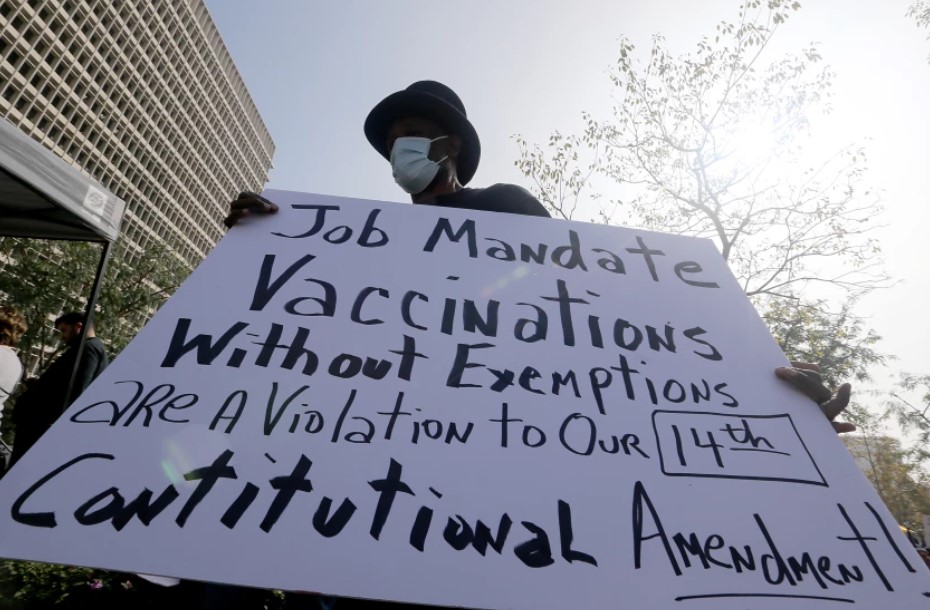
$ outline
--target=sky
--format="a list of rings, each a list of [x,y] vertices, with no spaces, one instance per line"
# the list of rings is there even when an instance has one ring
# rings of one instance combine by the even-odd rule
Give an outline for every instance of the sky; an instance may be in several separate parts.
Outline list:
[[[618,56],[620,35],[628,36],[640,49],[649,48],[652,34],[663,34],[672,52],[688,52],[722,20],[736,20],[739,0],[653,0],[649,2],[618,2],[611,0],[474,0],[467,2],[347,0],[205,0],[209,10],[277,146],[267,187],[387,201],[409,201],[391,178],[390,168],[365,140],[361,127],[369,110],[385,96],[421,79],[440,80],[453,88],[462,99],[482,141],[482,160],[472,186],[506,182],[531,186],[513,164],[520,152],[513,135],[542,145],[553,131],[568,133],[579,130],[583,111],[604,115],[612,102],[608,69]],[[905,16],[909,0],[821,0],[805,2],[776,36],[770,58],[817,42],[825,62],[836,72],[831,113],[813,122],[814,146],[832,151],[859,142],[868,150],[869,183],[883,193],[885,210],[878,233],[888,271],[897,284],[866,297],[857,310],[883,339],[878,348],[898,358],[888,369],[876,371],[876,388],[889,389],[898,370],[930,375],[928,300],[930,293],[928,230],[930,226],[930,73],[928,33]]]

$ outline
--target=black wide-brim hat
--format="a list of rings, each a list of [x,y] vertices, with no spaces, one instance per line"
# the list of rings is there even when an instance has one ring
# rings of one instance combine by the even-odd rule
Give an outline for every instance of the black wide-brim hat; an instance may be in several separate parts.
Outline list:
[[[394,121],[400,118],[411,117],[421,117],[430,119],[435,121],[452,135],[458,135],[462,141],[462,146],[458,157],[456,169],[458,178],[461,184],[467,184],[475,174],[480,160],[480,143],[477,133],[467,117],[464,106],[459,97],[448,87],[436,81],[419,81],[411,85],[404,90],[391,94],[375,106],[368,115],[364,125],[365,135],[372,146],[386,159],[390,159],[390,151],[387,147],[387,134]]]

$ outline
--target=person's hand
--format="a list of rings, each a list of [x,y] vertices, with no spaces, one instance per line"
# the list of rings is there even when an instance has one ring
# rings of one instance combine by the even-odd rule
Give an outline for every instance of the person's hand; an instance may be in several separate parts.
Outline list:
[[[856,430],[856,425],[845,422],[835,422],[834,419],[848,406],[852,387],[847,383],[840,386],[835,394],[823,384],[819,371],[819,366],[815,364],[792,362],[792,368],[782,367],[775,369],[776,376],[786,381],[817,403],[824,414],[831,422],[837,433],[851,432]]]
[[[238,195],[236,199],[230,203],[230,211],[228,215],[224,220],[225,226],[231,227],[238,223],[242,218],[254,214],[266,214],[273,213],[278,211],[278,206],[269,200],[262,197],[256,193],[248,192],[243,192]]]

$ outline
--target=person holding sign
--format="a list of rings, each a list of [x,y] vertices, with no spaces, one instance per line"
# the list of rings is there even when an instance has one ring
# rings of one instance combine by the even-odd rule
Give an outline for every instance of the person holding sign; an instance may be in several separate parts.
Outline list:
[[[483,189],[466,187],[473,177],[479,164],[481,149],[479,136],[467,117],[464,105],[453,90],[436,81],[419,81],[402,90],[388,96],[373,108],[364,124],[365,135],[372,147],[391,164],[394,179],[416,204],[549,217],[549,213],[539,201],[523,188],[512,184],[496,184]],[[230,227],[251,213],[269,213],[277,210],[277,205],[254,193],[244,192],[233,203],[224,224]]]
[[[67,395],[82,330],[85,324],[85,315],[80,312],[68,312],[55,320],[54,326],[61,342],[67,346],[66,351],[57,358],[40,377],[27,384],[27,388],[18,399],[13,415],[13,421],[15,426],[13,451],[10,463],[11,467],[42,436],[61,414],[91,383],[106,367],[109,362],[104,345],[96,336],[92,325],[87,326],[84,346],[71,394]]]
[[[433,81],[420,81],[386,97],[371,110],[364,124],[364,133],[371,146],[390,163],[395,181],[410,197],[413,204],[547,217],[551,216],[539,201],[524,189],[515,185],[497,184],[484,189],[467,187],[474,175],[480,158],[480,142],[476,131],[469,121],[460,98],[449,87]],[[844,383],[835,394],[824,385],[816,365],[793,362],[791,367],[778,368],[775,374],[818,403],[831,422],[849,403],[850,386]],[[253,214],[261,215],[278,212],[278,205],[256,193],[243,192],[230,205],[230,212],[224,222],[230,228]],[[340,599],[336,608],[391,607],[374,602]],[[853,425],[834,423],[838,433],[853,430]]]
[[[418,81],[405,89],[387,96],[372,109],[364,124],[365,136],[374,149],[390,162],[395,180],[404,191],[410,194],[412,203],[416,204],[550,217],[544,206],[526,190],[516,185],[498,184],[483,189],[466,187],[476,172],[480,157],[480,142],[477,132],[468,119],[464,105],[456,93],[446,85],[433,81]],[[848,406],[851,387],[844,383],[835,394],[823,384],[817,364],[792,363],[792,367],[779,368],[774,373],[781,379],[789,383],[817,403],[839,433],[856,430],[853,424],[833,421]],[[230,205],[230,211],[223,223],[230,228],[249,215],[274,213],[279,209],[275,203],[255,193],[243,191]]]

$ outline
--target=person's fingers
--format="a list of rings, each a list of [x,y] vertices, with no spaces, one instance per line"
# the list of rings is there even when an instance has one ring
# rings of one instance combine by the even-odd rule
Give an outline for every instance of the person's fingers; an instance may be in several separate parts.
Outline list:
[[[833,392],[823,384],[819,373],[811,370],[796,368],[779,367],[775,371],[778,377],[790,383],[797,389],[819,404],[823,403],[831,399]]]
[[[846,409],[849,404],[851,395],[851,385],[847,383],[840,386],[835,395],[823,385],[818,366],[799,362],[792,362],[792,368],[782,367],[775,369],[776,376],[788,382],[813,400],[817,402],[825,416],[830,420],[834,429],[838,433],[854,432],[857,428],[854,424],[847,422],[838,422],[832,421]]]
[[[822,410],[829,420],[833,420],[841,413],[845,410],[849,403],[851,394],[851,387],[848,383],[842,385],[837,391],[836,395],[824,402],[820,405]]]
[[[229,206],[233,209],[247,209],[254,212],[272,212],[277,211],[278,207],[275,203],[255,193],[249,192],[242,192],[237,197]]]
[[[223,222],[225,226],[231,227],[238,223],[242,218],[253,213],[273,213],[278,211],[278,206],[269,200],[255,193],[249,192],[243,192],[238,195],[236,199],[230,203],[230,212]]]
[[[243,192],[238,194],[234,200],[230,203],[230,207],[234,209],[239,209],[248,207],[251,203],[251,200],[255,197],[255,193]]]
[[[252,193],[240,193],[238,197],[230,203],[230,209],[251,209],[262,205],[258,196]]]
[[[853,432],[858,428],[854,424],[846,422],[832,422],[832,425],[837,434]]]
[[[230,212],[230,214],[225,218],[223,222],[226,227],[231,227],[238,223],[240,219],[249,214],[249,209],[238,209]]]
[[[819,365],[810,363],[792,361],[791,364],[793,369],[799,369],[801,374],[822,384],[822,377],[819,372],[820,368]]]
[[[247,210],[251,208],[254,204],[251,200],[237,199],[230,203],[229,207],[231,211],[242,210]]]

